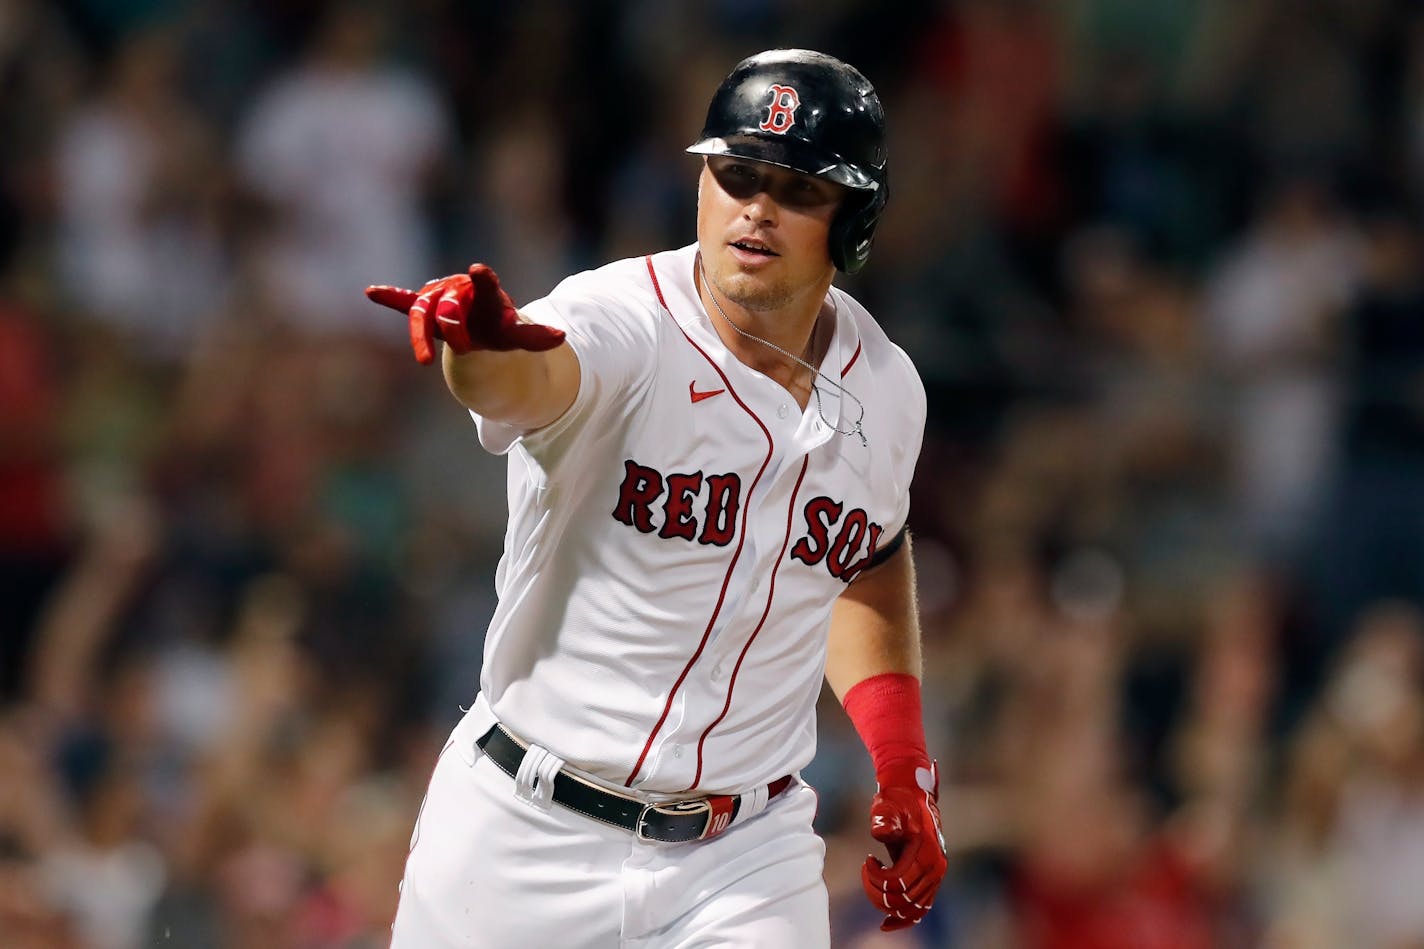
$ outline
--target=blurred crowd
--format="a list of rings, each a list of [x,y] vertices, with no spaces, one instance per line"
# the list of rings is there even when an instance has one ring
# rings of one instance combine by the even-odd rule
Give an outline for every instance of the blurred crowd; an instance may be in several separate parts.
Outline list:
[[[823,48],[860,66],[887,101],[894,194],[868,269],[845,282],[915,359],[930,393],[930,422],[913,496],[931,746],[941,763],[952,876],[924,926],[892,939],[859,891],[870,765],[832,696],[821,710],[821,751],[806,776],[819,790],[836,945],[1056,949],[1419,949],[1424,946],[1424,94],[1424,5],[1412,0],[407,0],[0,0],[0,944],[9,949],[364,949],[385,946],[411,827],[437,748],[475,690],[503,528],[503,463],[480,452],[467,416],[409,356],[401,320],[362,299],[366,283],[412,284],[486,259],[519,302],[543,295],[567,272],[691,241],[696,161],[686,155],[717,82],[740,57],[777,44]]]

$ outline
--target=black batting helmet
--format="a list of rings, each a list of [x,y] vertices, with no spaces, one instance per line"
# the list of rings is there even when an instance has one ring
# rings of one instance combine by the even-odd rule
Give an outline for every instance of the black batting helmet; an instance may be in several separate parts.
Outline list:
[[[875,227],[888,199],[887,154],[883,108],[873,88],[860,72],[834,57],[808,50],[790,49],[763,52],[740,62],[722,83],[712,99],[701,136],[687,151],[696,154],[733,156],[777,165],[842,184],[852,191],[832,222],[829,241],[830,258],[839,270],[854,274],[866,263]]]

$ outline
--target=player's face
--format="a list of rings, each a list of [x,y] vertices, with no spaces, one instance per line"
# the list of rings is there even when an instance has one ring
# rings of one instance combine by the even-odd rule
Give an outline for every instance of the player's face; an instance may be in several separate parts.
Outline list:
[[[806,293],[822,294],[834,271],[828,248],[829,227],[846,189],[838,184],[761,162],[722,156],[708,157],[699,186],[698,240],[709,279],[731,300],[749,310],[772,310],[791,305]]]

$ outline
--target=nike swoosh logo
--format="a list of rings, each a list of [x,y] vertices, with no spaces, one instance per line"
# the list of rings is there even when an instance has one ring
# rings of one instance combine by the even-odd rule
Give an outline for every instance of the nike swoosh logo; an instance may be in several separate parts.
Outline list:
[[[691,402],[696,403],[720,394],[726,391],[724,389],[718,389],[699,392],[695,389],[695,382],[689,382],[689,389]]]

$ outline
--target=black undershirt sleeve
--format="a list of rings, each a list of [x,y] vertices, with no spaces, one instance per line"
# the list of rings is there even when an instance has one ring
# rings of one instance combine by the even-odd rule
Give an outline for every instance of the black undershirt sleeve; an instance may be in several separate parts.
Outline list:
[[[904,526],[889,542],[877,549],[866,566],[866,569],[873,569],[886,561],[896,553],[903,544],[907,536],[908,526]]]

